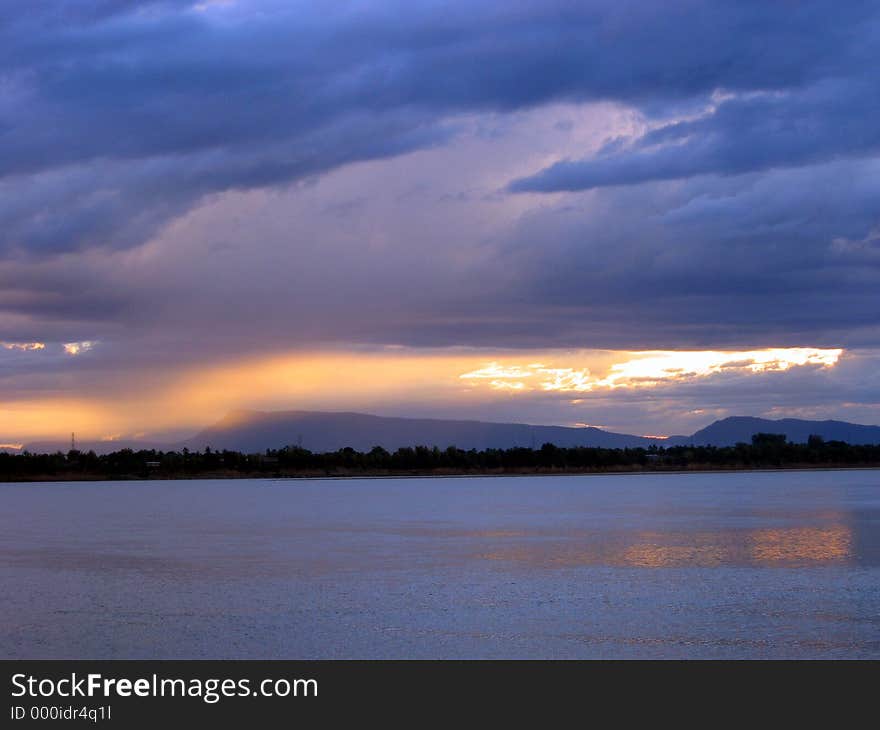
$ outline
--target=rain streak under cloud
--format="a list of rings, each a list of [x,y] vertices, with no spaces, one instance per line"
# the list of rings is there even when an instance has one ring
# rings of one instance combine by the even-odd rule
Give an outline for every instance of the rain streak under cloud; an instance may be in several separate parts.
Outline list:
[[[10,1],[0,11],[0,440],[12,444],[74,430],[93,437],[165,433],[199,427],[233,407],[329,409],[541,423],[594,423],[640,433],[686,432],[724,415],[798,416],[880,423],[880,135],[877,124],[880,15],[876,3],[554,2],[389,3],[223,2]]]

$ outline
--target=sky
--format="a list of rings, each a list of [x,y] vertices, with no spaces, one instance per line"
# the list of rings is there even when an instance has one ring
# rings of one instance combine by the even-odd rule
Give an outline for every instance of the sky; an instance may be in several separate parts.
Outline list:
[[[600,427],[647,435],[688,434],[724,416],[804,417],[880,424],[880,8],[875,2],[642,0],[346,1],[328,3],[269,0],[6,0],[0,7],[0,445],[64,437],[168,439],[186,436],[237,408],[333,410]]]

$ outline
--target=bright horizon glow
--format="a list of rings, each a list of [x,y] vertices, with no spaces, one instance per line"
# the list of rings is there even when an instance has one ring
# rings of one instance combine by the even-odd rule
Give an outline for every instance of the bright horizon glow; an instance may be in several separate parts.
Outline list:
[[[369,351],[328,351],[249,358],[163,374],[145,373],[140,376],[141,387],[132,391],[127,380],[101,382],[100,387],[73,399],[57,396],[3,404],[0,408],[0,440],[13,444],[45,439],[63,440],[74,430],[82,441],[131,438],[138,433],[150,439],[167,432],[194,433],[236,409],[356,411],[390,415],[516,421],[559,425],[589,422],[591,405],[605,393],[629,389],[647,390],[687,384],[718,374],[733,373],[741,377],[759,377],[767,373],[781,373],[796,367],[834,368],[843,353],[840,349],[792,348],[734,351],[524,351],[424,350],[389,348]],[[614,421],[596,421],[610,430],[640,433],[673,427],[668,420],[650,423]],[[494,406],[522,398],[523,408],[494,418],[481,415],[481,406]],[[552,418],[536,419],[527,406],[537,398],[551,399],[556,405]]]
[[[103,424],[115,418],[113,410],[97,400],[54,398],[47,398],[0,404],[0,440],[4,440],[6,448],[25,447],[28,441],[49,438],[56,440],[68,440],[71,431],[87,434],[96,434],[102,430]]]

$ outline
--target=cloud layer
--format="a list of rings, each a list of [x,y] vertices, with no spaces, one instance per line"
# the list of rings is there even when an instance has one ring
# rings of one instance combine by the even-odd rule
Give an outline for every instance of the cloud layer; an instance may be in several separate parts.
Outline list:
[[[879,398],[867,364],[880,346],[880,81],[880,12],[872,2],[570,2],[566,1],[321,3],[242,0],[236,2],[11,0],[0,12],[0,404],[91,396],[110,382],[137,388],[166,373],[291,352],[376,350],[391,345],[429,351],[439,348],[506,349],[529,364],[528,351],[553,348],[641,350],[749,350],[799,347],[847,350],[836,370],[859,366],[862,379],[826,380],[819,397],[798,373],[711,380],[732,394],[722,399],[693,382],[666,406],[681,413],[768,401],[748,396],[756,382],[773,383],[770,408],[868,416]],[[570,419],[556,400],[518,399],[519,418],[507,401],[452,406],[479,415],[545,422],[604,421],[615,402],[631,424],[652,405],[624,393]]]

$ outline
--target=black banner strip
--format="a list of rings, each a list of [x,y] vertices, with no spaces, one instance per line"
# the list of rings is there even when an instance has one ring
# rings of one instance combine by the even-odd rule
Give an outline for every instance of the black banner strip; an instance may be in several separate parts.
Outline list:
[[[476,711],[492,718],[566,725],[573,712],[589,725],[611,713],[616,722],[702,720],[708,725],[737,718],[742,722],[766,720],[771,713],[788,724],[799,714],[814,721],[823,716],[838,724],[868,698],[863,688],[874,685],[878,662],[812,662],[404,661],[1,661],[7,701],[2,727],[22,727],[49,722],[57,726],[144,727],[198,723],[200,727],[307,722],[380,721],[406,721],[415,726],[431,721],[463,722]]]

